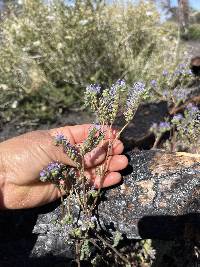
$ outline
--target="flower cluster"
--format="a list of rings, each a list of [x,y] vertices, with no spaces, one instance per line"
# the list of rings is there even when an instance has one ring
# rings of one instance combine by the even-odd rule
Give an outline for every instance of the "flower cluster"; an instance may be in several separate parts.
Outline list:
[[[118,92],[119,93],[126,89],[126,84],[125,80],[117,80],[117,82],[111,86],[110,91],[110,95],[113,100]]]
[[[199,116],[199,108],[193,104],[191,103],[187,105],[187,111],[193,119]]]
[[[48,181],[53,183],[57,183],[65,178],[66,178],[66,172],[68,172],[67,166],[63,164],[58,162],[52,162],[48,164],[47,168],[43,169],[40,173],[40,179],[42,182],[46,182]]]
[[[127,92],[126,91],[127,86],[124,80],[118,80],[116,83],[112,84],[112,86],[103,90],[101,95],[98,100],[99,104],[96,113],[98,117],[99,122],[102,124],[112,124],[114,121],[118,113],[119,112],[123,97],[123,93]],[[93,104],[91,102],[91,108]]]
[[[200,111],[198,107],[192,104],[189,104],[186,108],[183,115],[182,114],[178,114],[173,117],[171,121],[176,128],[177,135],[177,139],[182,142],[182,146],[187,147],[198,147],[200,142]]]
[[[63,134],[57,134],[54,139],[55,145],[57,146],[61,145],[63,147],[63,151],[67,154],[68,157],[78,165],[80,164],[80,157],[78,148],[74,146],[65,138]]]
[[[159,136],[163,134],[171,129],[171,126],[169,122],[165,121],[166,122],[154,123],[153,124],[150,129],[151,132],[155,134],[155,136]]]
[[[96,147],[102,141],[104,137],[104,133],[99,125],[93,125],[95,126],[90,129],[88,136],[86,140],[84,140],[83,144],[81,146],[80,150],[82,155],[84,155],[89,152]]]
[[[192,73],[189,67],[189,64],[183,63],[179,64],[175,71],[171,72],[166,69],[163,70],[162,75],[158,80],[153,79],[150,83],[150,86],[152,90],[152,93],[155,94],[161,98],[177,105],[181,102],[185,101],[189,93],[187,86],[187,85],[191,80],[193,78]]]
[[[158,85],[156,80],[152,80],[151,83],[152,88],[153,87],[157,87],[157,85]]]
[[[55,145],[63,144],[61,143],[63,142],[65,138],[63,134],[61,132],[59,135],[58,133],[55,137],[54,142],[55,140]]]
[[[124,113],[125,119],[128,123],[129,122],[131,121],[138,106],[140,102],[144,96],[146,92],[145,85],[145,84],[141,82],[138,82],[133,85],[133,87],[129,90],[129,94],[127,99],[126,108],[127,108],[125,112]]]
[[[116,83],[111,86],[110,91],[110,97],[109,101],[110,101],[109,107],[110,113],[109,112],[110,118],[110,123],[113,123],[116,117],[118,112],[120,109],[120,105],[122,102],[122,98],[121,100],[123,94],[126,90],[127,86],[124,80],[118,80]]]
[[[103,90],[100,90],[101,87],[96,85],[91,85],[86,89],[85,96],[86,104],[90,106],[97,116],[100,124],[108,124],[112,125],[119,113],[120,114],[124,114],[125,119],[127,123],[130,122],[140,102],[145,95],[147,91],[145,84],[141,82],[136,82],[130,89],[124,80],[118,80],[116,83],[112,84],[112,86]]]
[[[183,102],[187,99],[189,92],[189,90],[185,88],[178,88],[178,87],[174,89],[172,93],[173,100],[175,101],[176,105],[177,105],[182,102]]]
[[[86,108],[89,104],[91,104],[90,106],[92,111],[95,112],[96,112],[97,107],[98,103],[98,93],[99,95],[101,91],[101,87],[99,85],[95,84],[92,84],[86,87],[86,88],[84,100]]]
[[[95,84],[92,84],[86,87],[86,94],[99,94],[101,90],[101,87],[99,85]]]
[[[192,104],[189,104],[186,108],[183,114],[179,113],[174,115],[170,120],[171,121],[160,122],[159,124],[155,123],[154,123],[150,129],[150,131],[154,133],[155,137],[156,137],[154,147],[156,147],[158,143],[158,142],[164,133],[169,132],[170,132],[170,139],[165,143],[166,147],[169,147],[171,151],[174,151],[181,148],[181,150],[186,150],[190,149],[191,151],[195,151],[197,150],[200,143],[200,111],[198,107]]]
[[[183,118],[183,115],[179,113],[177,114],[175,114],[172,119],[172,121],[171,119],[172,124],[178,125],[176,124],[180,123]]]
[[[189,69],[187,64],[183,63],[181,63],[181,65],[180,63],[176,69],[173,74],[174,76],[187,75],[192,75],[192,73],[190,69]]]
[[[95,222],[96,224],[97,220],[96,216],[92,216],[89,218],[84,218],[81,220],[79,219],[77,224],[79,224],[77,225],[81,227],[79,228],[83,231],[86,231],[89,227],[89,229],[93,229],[95,226]]]
[[[167,70],[163,70],[162,74],[163,74],[164,77],[167,77],[169,73]]]

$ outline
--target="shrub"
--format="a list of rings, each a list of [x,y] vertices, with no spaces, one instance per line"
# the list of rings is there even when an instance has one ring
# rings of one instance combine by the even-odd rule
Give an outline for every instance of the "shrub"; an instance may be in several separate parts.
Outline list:
[[[9,120],[18,113],[27,118],[32,118],[36,116],[40,118],[51,118],[54,113],[82,101],[82,93],[86,85],[98,82],[109,86],[114,79],[125,78],[130,84],[140,79],[147,82],[161,74],[164,65],[168,69],[174,68],[177,49],[177,40],[171,34],[171,30],[161,25],[159,19],[159,15],[154,5],[142,2],[138,4],[128,3],[129,4],[116,3],[107,5],[102,1],[75,1],[74,5],[66,5],[63,0],[53,1],[48,5],[39,0],[26,0],[22,6],[10,8],[9,13],[1,23],[0,76],[0,85],[2,96],[2,103],[8,103],[2,106],[4,111],[2,115],[4,120]],[[13,115],[13,107],[17,111]]]
[[[183,39],[190,40],[200,40],[200,24],[196,24],[198,23],[194,24],[193,24],[189,26],[188,30],[184,35],[183,33],[183,37],[182,35]]]

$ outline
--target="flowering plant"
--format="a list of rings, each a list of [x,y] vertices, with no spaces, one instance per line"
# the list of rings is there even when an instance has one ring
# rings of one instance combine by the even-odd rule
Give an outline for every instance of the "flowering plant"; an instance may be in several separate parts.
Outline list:
[[[109,155],[116,139],[118,139],[121,133],[126,127],[132,119],[141,100],[145,98],[148,92],[145,86],[142,82],[136,82],[132,87],[128,87],[124,80],[119,80],[109,88],[104,89],[97,85],[91,85],[86,88],[85,95],[85,105],[90,107],[92,111],[96,114],[96,123],[90,129],[87,137],[84,142],[78,145],[72,145],[65,137],[62,133],[56,134],[54,141],[56,146],[61,146],[64,152],[74,163],[74,167],[70,167],[58,162],[51,162],[46,169],[42,170],[40,174],[40,179],[43,183],[47,181],[54,183],[60,191],[61,195],[66,194],[68,197],[66,202],[62,197],[63,209],[62,224],[71,224],[73,228],[70,234],[72,238],[76,240],[76,252],[78,264],[82,260],[90,256],[90,247],[94,240],[91,242],[90,235],[95,236],[104,246],[108,246],[113,251],[127,264],[129,264],[128,259],[119,253],[115,248],[122,237],[117,232],[112,245],[98,234],[96,230],[97,226],[97,219],[95,211],[100,194],[104,178],[107,172]],[[110,138],[108,142],[105,162],[101,166],[97,167],[95,171],[100,180],[100,185],[98,190],[91,184],[85,173],[85,168],[84,159],[87,153],[90,152],[98,146],[103,146],[106,130],[112,131],[112,127],[116,119],[119,115],[123,115],[125,123],[116,135],[114,140]],[[79,206],[81,214],[78,219],[72,214],[71,207],[72,203]]]
[[[172,118],[158,124],[154,123],[150,129],[150,130],[155,136],[155,140],[153,148],[156,148],[164,134],[168,132],[169,134],[169,140],[165,143],[165,147],[172,151],[181,150],[181,151],[185,150],[198,153],[198,149],[200,142],[200,137],[199,139],[200,131],[200,111],[198,107],[191,103],[186,106],[186,108],[183,113],[184,114],[179,113],[175,114]]]
[[[174,116],[171,121],[173,129],[175,129],[174,140],[182,149],[183,150],[188,150],[188,148],[193,152],[197,152],[198,154],[198,150],[200,143],[200,112],[199,108],[191,103],[189,104],[188,104],[183,114],[183,115],[179,113],[175,115]]]
[[[150,84],[152,91],[152,93],[161,99],[166,101],[176,107],[187,99],[190,94],[190,90],[188,89],[188,85],[192,80],[194,78],[191,71],[189,66],[189,62],[185,62],[187,63],[182,63],[177,66],[174,71],[169,71],[165,69],[162,72],[162,76],[157,80],[153,79]]]

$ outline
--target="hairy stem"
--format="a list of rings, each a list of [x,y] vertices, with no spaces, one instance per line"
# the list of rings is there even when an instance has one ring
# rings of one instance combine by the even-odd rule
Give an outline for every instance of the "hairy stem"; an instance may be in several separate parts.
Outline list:
[[[129,260],[125,257],[115,248],[109,243],[104,239],[97,233],[96,232],[96,237],[108,247],[117,255],[118,255],[118,257],[122,259],[122,260],[128,264],[130,264]]]
[[[158,145],[158,143],[159,143],[162,136],[163,135],[158,135],[160,136],[157,136],[153,145],[152,149],[156,149]]]

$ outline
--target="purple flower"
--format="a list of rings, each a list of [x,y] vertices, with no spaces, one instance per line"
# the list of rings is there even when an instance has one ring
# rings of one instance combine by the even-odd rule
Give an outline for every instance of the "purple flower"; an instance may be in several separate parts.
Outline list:
[[[57,134],[55,137],[56,144],[57,143],[62,143],[62,142],[64,139],[64,135],[60,133],[61,134]]]
[[[91,93],[99,94],[101,90],[101,89],[100,85],[96,84],[92,84],[86,87],[86,92]]]
[[[133,89],[134,89],[140,93],[143,93],[145,89],[145,84],[141,82],[137,82],[133,85]]]
[[[152,80],[151,83],[152,86],[155,87],[157,86],[157,81],[156,80]]]
[[[63,145],[63,151],[74,161],[76,161],[79,154],[78,150],[74,145],[70,144],[71,143],[67,140],[65,140],[62,145]]]
[[[164,132],[170,130],[171,128],[171,126],[169,122],[160,122],[159,126],[159,130],[160,132]]]
[[[64,164],[57,162],[50,162],[47,167],[40,172],[40,180],[43,182],[49,181],[52,182],[58,182],[62,177],[62,172],[66,170],[66,166]]]
[[[92,221],[90,222],[94,222],[93,223],[97,221],[97,220],[96,216],[92,216],[90,220]]]
[[[177,75],[185,74],[185,69],[186,65],[184,64],[179,64],[177,68],[174,72],[175,77]]]
[[[186,64],[182,63],[181,63],[177,66],[181,69],[184,69],[186,66]]]
[[[188,69],[186,73],[189,75],[193,75],[191,69]]]
[[[72,154],[77,156],[78,155],[78,151],[74,146],[69,143],[67,143],[64,149],[65,152],[68,153]]]
[[[117,82],[111,86],[110,91],[110,95],[113,99],[114,98],[117,92],[117,90],[124,88],[126,85],[125,80],[117,80]]]
[[[120,86],[126,86],[126,83],[124,79],[120,79],[118,80],[117,80],[116,84]]]
[[[160,122],[159,127],[162,128],[169,128],[170,127],[170,123],[166,122]]]
[[[173,91],[173,95],[177,102],[178,101],[184,101],[187,97],[188,93],[186,89],[185,91],[183,88],[177,88]]]
[[[177,68],[174,72],[175,77],[177,75],[178,75],[182,74],[182,70],[178,69]]]
[[[175,117],[172,118],[172,122],[178,122],[182,120],[183,119],[183,115],[179,113],[173,116]]]
[[[167,98],[168,96],[169,98],[170,93],[166,88],[164,91],[163,89],[163,93],[162,91],[163,96]]]
[[[195,106],[191,103],[190,102],[187,106],[187,109],[189,109]]]
[[[178,113],[179,114],[174,115],[173,119],[180,120],[183,118],[182,114]]]
[[[191,103],[190,102],[187,106],[187,110],[192,114],[194,114],[198,112],[199,110],[199,108]]]
[[[167,70],[163,70],[162,74],[164,77],[168,76],[168,71]]]
[[[61,166],[62,165],[57,162],[52,162],[50,163],[49,163],[47,167],[47,171],[50,171],[48,172],[52,171],[56,171],[60,169]]]
[[[117,91],[115,86],[111,86],[110,91],[110,97],[113,98],[114,98],[116,94],[116,90]]]
[[[46,170],[42,170],[40,173],[40,177],[45,177],[47,174]]]
[[[50,174],[49,173],[46,169],[43,169],[40,173],[40,179],[42,182],[46,182],[49,178]]]
[[[97,124],[95,124],[94,127],[97,131],[100,131],[101,129],[101,125]]]
[[[145,91],[145,84],[141,82],[135,82],[129,93],[129,95],[127,99],[127,107],[128,111],[130,109],[134,109],[139,100],[141,96]]]

